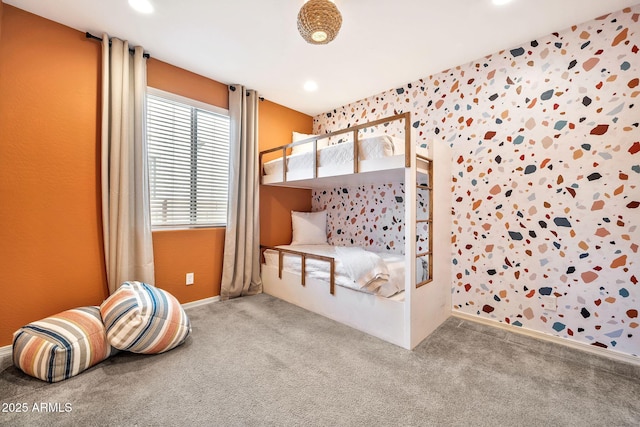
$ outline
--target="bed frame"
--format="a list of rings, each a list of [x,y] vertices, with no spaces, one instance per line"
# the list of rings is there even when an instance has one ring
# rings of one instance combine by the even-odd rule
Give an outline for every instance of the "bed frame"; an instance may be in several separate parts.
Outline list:
[[[310,258],[328,262],[329,268],[329,293],[333,295],[335,292],[335,262],[334,258],[325,256],[287,249],[271,246],[261,245],[261,251],[268,249],[274,250],[278,252],[278,278],[282,280],[283,270],[283,257],[285,253],[292,254],[300,256],[301,262],[300,282],[301,286],[306,286],[306,259]]]
[[[305,277],[304,268],[299,275],[282,269],[283,252],[291,252],[304,258],[319,256],[288,250],[280,250],[279,266],[262,265],[261,272],[264,292],[402,347],[412,349],[441,324],[451,313],[451,271],[449,251],[434,252],[433,247],[450,248],[451,207],[450,194],[451,177],[449,148],[437,143],[430,149],[431,157],[418,154],[411,138],[410,112],[393,116],[263,151],[259,156],[261,184],[300,188],[321,189],[337,185],[352,186],[374,183],[404,183],[405,197],[405,291],[394,297],[387,298],[333,285],[334,279],[329,283]],[[314,160],[312,177],[299,178],[289,175],[284,166],[282,177],[266,179],[262,175],[264,156],[278,153],[285,160],[291,147],[299,144],[312,143],[314,158],[317,158],[317,139],[337,136],[353,132],[353,164],[349,173],[332,176],[320,170]],[[405,152],[399,164],[397,157],[376,159],[376,169],[358,160],[358,134],[361,129],[390,124],[396,121],[403,121]],[[422,253],[416,253],[416,226],[426,222],[429,232],[429,250]],[[430,198],[429,218],[417,220],[417,191],[427,191]],[[429,280],[416,281],[415,257],[429,257]],[[428,184],[421,184],[417,176],[428,175]],[[321,257],[327,260],[334,269],[333,258]]]

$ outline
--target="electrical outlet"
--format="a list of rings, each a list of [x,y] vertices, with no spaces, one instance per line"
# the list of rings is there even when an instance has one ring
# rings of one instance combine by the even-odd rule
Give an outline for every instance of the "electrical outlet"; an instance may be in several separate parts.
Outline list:
[[[186,285],[192,285],[194,282],[194,273],[192,272],[190,273],[186,273]]]
[[[544,308],[549,311],[557,311],[557,299],[558,298],[553,295],[548,295],[550,296],[541,296],[541,298]]]

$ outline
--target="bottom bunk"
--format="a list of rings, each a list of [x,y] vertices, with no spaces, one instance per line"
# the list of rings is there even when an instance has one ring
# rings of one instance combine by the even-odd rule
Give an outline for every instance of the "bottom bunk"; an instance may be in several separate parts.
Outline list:
[[[362,248],[325,245],[292,245],[265,249],[262,267],[262,279],[264,292],[397,345],[405,347],[405,307],[404,300],[405,268],[405,257],[398,254],[366,251]]]

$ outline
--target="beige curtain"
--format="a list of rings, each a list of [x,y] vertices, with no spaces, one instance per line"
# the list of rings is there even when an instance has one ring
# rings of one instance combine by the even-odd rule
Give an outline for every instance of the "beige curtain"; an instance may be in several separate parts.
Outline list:
[[[146,60],[141,47],[136,47],[132,56],[127,42],[112,38],[110,43],[108,36],[103,35],[102,92],[102,151],[101,155],[102,203],[104,247],[109,291],[113,293],[124,281],[133,280],[154,284],[154,268],[150,216],[145,127]]]
[[[259,293],[262,287],[259,268],[258,162],[258,96],[256,92],[238,85],[229,87],[229,110],[231,123],[229,170],[229,201],[225,241],[221,293],[221,300]]]

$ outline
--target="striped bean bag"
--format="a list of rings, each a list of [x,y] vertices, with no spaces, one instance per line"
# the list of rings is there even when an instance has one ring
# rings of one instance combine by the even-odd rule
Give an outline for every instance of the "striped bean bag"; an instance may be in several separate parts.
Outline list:
[[[184,310],[176,298],[166,291],[144,283],[135,281],[129,281],[122,284],[120,288],[102,303],[100,310],[105,327],[109,343],[115,348],[136,353],[151,354],[161,353],[170,350],[183,343],[191,331],[191,324]]]
[[[51,383],[67,379],[106,359],[112,354],[116,352],[108,343],[98,306],[90,306],[68,310],[24,326],[15,332],[13,338],[13,359],[14,365],[29,375]]]

